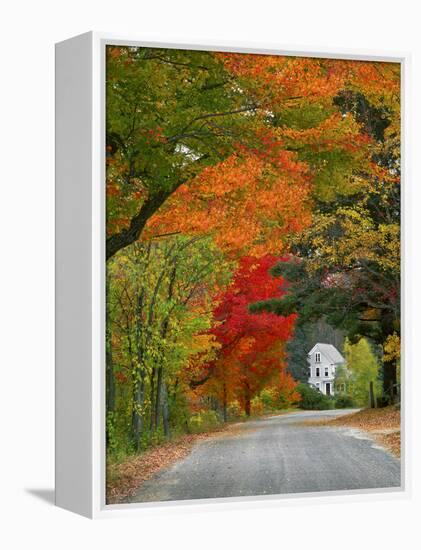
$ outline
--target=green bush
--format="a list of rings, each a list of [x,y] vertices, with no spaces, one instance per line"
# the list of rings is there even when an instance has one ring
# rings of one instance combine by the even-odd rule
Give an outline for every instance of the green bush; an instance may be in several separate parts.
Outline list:
[[[326,410],[334,408],[334,400],[330,397],[326,396],[316,389],[304,383],[300,383],[296,389],[301,396],[301,400],[298,405],[301,409],[312,410]]]
[[[108,459],[112,462],[120,462],[133,452],[132,445],[128,439],[123,419],[115,412],[108,411],[106,419],[106,430],[107,452]]]
[[[212,410],[204,410],[194,414],[189,418],[188,423],[188,428],[191,433],[200,433],[204,432],[211,431],[217,428],[221,425],[221,421],[216,411]]]
[[[260,398],[263,405],[266,410],[269,410],[276,409],[277,401],[276,391],[272,388],[268,389],[263,389],[260,394]]]
[[[335,407],[338,408],[349,408],[354,407],[354,402],[351,396],[347,395],[341,395],[335,398]]]

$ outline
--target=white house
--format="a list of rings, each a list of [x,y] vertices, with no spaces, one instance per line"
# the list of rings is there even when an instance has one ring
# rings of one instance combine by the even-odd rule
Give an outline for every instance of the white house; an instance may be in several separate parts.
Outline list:
[[[345,360],[338,350],[332,344],[317,343],[308,354],[307,360],[309,364],[310,371],[309,376],[308,383],[316,388],[325,395],[334,395],[334,380],[336,367],[345,364]]]

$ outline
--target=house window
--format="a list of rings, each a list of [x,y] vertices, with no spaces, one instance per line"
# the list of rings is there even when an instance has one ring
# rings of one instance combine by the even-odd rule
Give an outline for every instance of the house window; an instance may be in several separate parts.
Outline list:
[[[318,366],[316,369],[316,377],[319,377],[320,375],[320,369]]]
[[[328,376],[329,374],[329,372],[328,367],[325,367],[324,372],[324,376]]]
[[[321,356],[320,352],[316,352],[315,357],[315,361],[316,363],[320,363],[321,361]]]

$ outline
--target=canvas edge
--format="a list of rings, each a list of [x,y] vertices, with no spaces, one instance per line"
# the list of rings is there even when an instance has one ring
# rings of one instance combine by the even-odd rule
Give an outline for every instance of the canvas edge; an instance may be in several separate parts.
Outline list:
[[[93,516],[92,489],[93,457],[92,394],[92,312],[91,308],[92,252],[91,230],[92,226],[92,170],[94,152],[92,148],[93,129],[92,124],[92,33],[87,33],[55,45],[55,275],[56,281],[55,314],[55,505],[87,517]]]
[[[408,251],[412,248],[409,230],[411,217],[409,206],[411,180],[409,176],[408,152],[409,120],[408,114],[410,53],[406,52],[388,52],[317,48],[311,46],[299,47],[295,46],[206,40],[187,44],[181,40],[163,42],[159,39],[145,40],[99,32],[91,32],[92,48],[92,164],[91,168],[92,184],[92,262],[91,266],[92,318],[92,369],[91,373],[92,395],[91,405],[92,433],[92,501],[90,517],[105,518],[155,513],[162,511],[213,510],[222,506],[226,509],[250,508],[270,506],[328,503],[372,501],[410,497],[410,443],[407,435],[411,430],[410,399],[409,388],[411,357],[411,334],[408,328],[413,317],[408,294],[412,286],[411,271],[408,265]],[[402,223],[403,311],[402,316],[404,329],[403,350],[403,398],[402,487],[393,488],[283,495],[240,497],[194,501],[186,501],[105,505],[105,341],[105,192],[103,184],[105,173],[105,45],[124,45],[251,53],[324,57],[359,60],[394,62],[401,64],[402,108],[402,142],[403,190]]]

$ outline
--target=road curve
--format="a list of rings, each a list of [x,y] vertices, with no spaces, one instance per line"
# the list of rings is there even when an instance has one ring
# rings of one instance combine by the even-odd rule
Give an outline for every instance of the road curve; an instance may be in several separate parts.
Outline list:
[[[339,427],[306,425],[304,421],[350,413],[349,409],[330,411],[301,411],[245,423],[236,431],[197,444],[188,456],[144,483],[136,493],[126,502],[144,502],[280,494],[396,487],[400,486],[400,461],[356,430]]]

